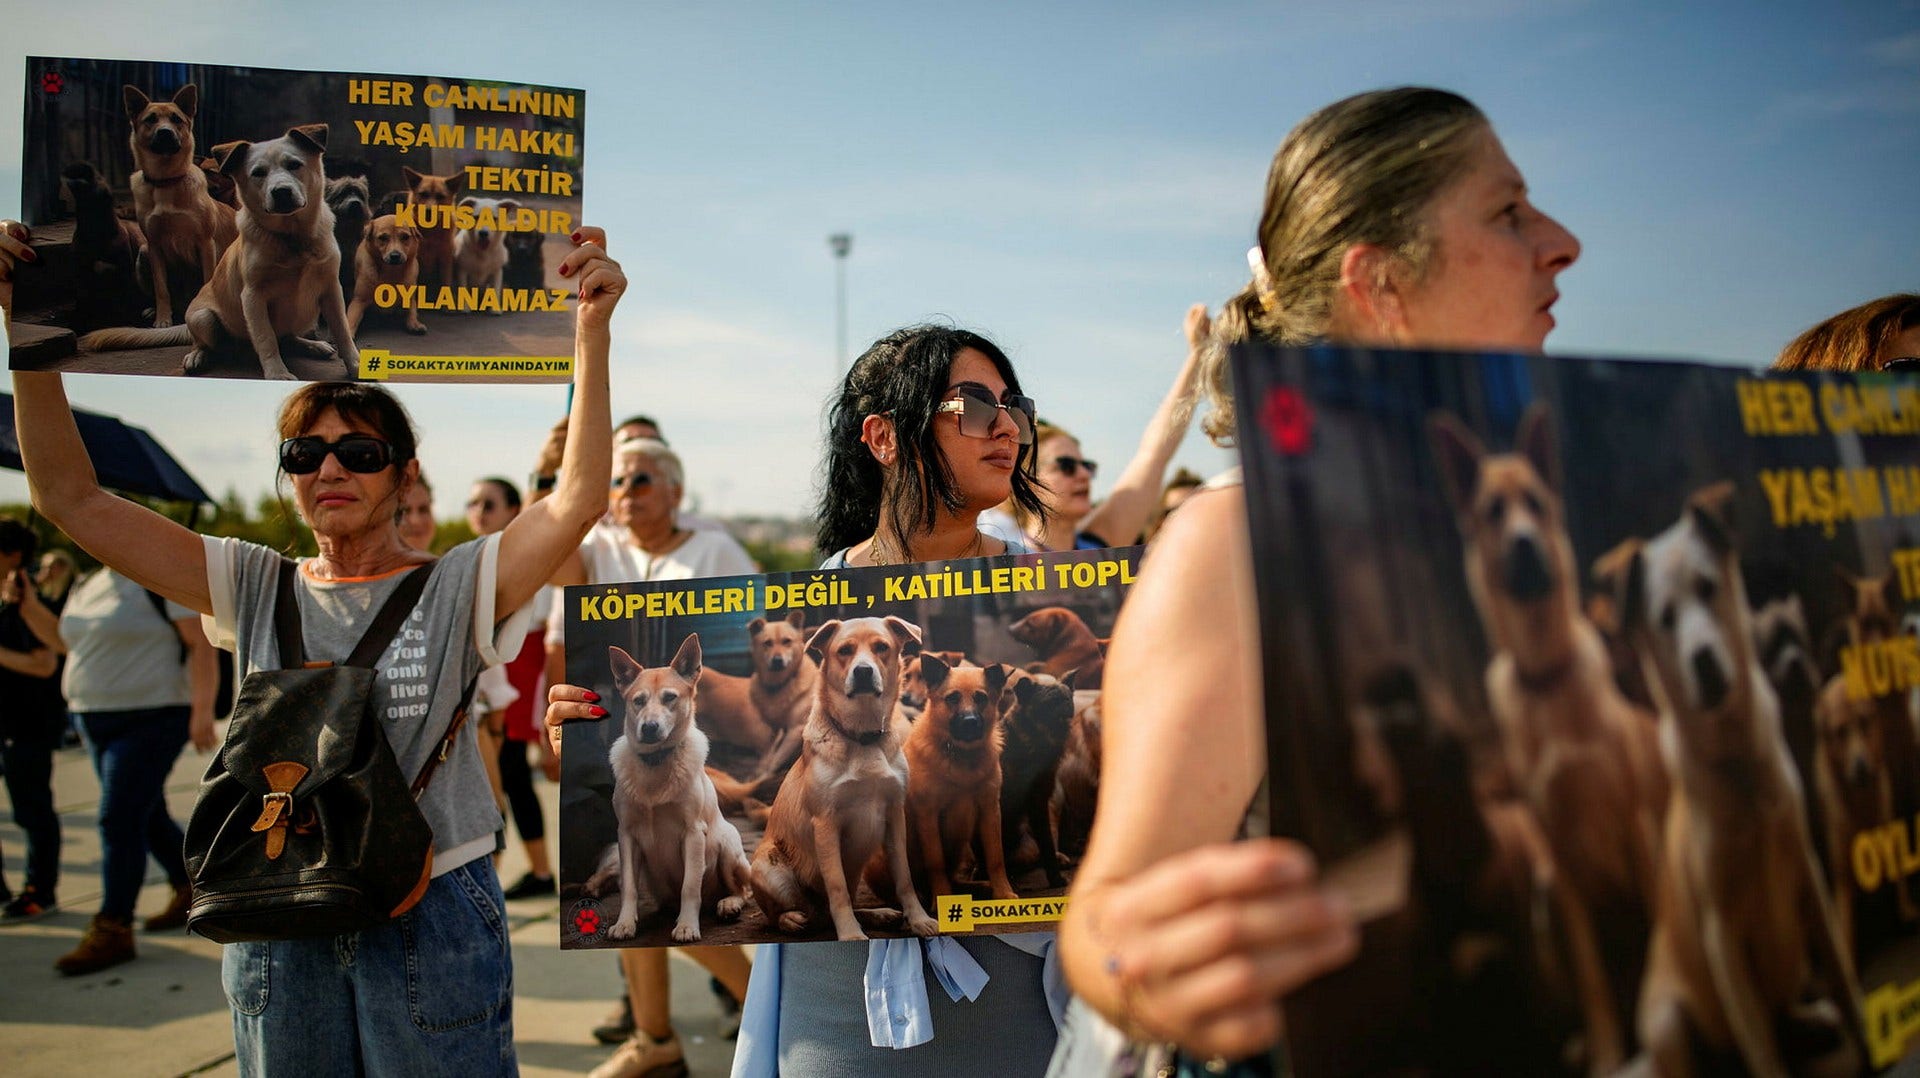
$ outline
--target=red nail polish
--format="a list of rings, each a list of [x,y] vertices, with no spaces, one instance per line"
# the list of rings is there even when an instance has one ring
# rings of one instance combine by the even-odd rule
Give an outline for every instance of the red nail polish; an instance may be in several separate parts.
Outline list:
[[[589,715],[594,718],[603,718],[608,714],[607,710],[598,706],[594,706],[589,708]]]
[[[598,694],[589,690],[584,690],[584,697],[587,702],[594,703],[598,703],[601,699]]]
[[[580,243],[583,235],[578,231],[572,232],[570,237],[573,243]]]
[[[571,272],[571,268],[563,264],[559,269],[559,273],[563,276],[569,276]]]

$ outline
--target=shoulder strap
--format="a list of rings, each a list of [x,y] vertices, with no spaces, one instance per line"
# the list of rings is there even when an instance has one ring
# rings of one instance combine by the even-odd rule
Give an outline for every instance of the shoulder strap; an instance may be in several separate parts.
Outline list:
[[[371,667],[385,650],[415,606],[438,561],[427,563],[410,572],[392,592],[344,665]],[[282,665],[290,667],[304,665],[304,653],[294,596],[295,564],[290,560],[282,560],[276,612],[276,622],[280,637]],[[424,792],[439,764],[446,759],[467,716],[468,707],[477,683],[477,675],[467,685],[445,733],[410,787],[416,800]],[[288,664],[289,656],[298,657],[299,662]]]
[[[143,589],[154,610],[168,630],[174,632],[179,653],[179,660],[183,665],[188,657],[188,648],[184,639],[180,639],[172,618],[168,616],[166,608],[166,600],[156,592],[150,589]]]
[[[285,669],[299,669],[305,665],[306,660],[295,587],[296,562],[282,557],[278,570],[274,621],[279,648],[280,666]]]
[[[404,622],[410,616],[438,562],[429,562],[412,571],[401,581],[380,609],[364,635],[343,664],[371,668],[385,651]]]
[[[438,766],[449,756],[458,734],[467,719],[470,703],[479,679],[477,674],[468,683],[446,731],[437,748],[430,754],[410,788],[416,801],[424,792]]]

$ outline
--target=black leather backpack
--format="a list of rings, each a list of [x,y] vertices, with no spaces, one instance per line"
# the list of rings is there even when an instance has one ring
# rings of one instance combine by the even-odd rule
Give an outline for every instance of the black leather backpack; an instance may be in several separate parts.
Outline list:
[[[275,622],[284,669],[254,671],[241,680],[225,744],[208,768],[186,829],[185,854],[193,889],[188,928],[221,943],[336,935],[374,927],[404,913],[422,898],[431,878],[433,832],[416,803],[466,718],[463,698],[439,747],[410,786],[400,770],[374,707],[375,664],[411,612],[434,569],[431,562],[402,579],[344,664],[307,664],[295,596],[295,563],[282,561],[275,603]]]

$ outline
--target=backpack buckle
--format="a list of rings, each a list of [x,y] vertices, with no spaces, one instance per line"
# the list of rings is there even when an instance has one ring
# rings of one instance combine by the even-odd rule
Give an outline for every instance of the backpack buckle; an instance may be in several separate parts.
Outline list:
[[[292,791],[308,772],[308,768],[296,762],[284,761],[264,766],[262,770],[270,785],[270,792],[263,796],[261,814],[251,826],[253,832],[266,832],[266,852],[269,860],[277,859],[284,850],[287,829],[293,816],[293,802]]]

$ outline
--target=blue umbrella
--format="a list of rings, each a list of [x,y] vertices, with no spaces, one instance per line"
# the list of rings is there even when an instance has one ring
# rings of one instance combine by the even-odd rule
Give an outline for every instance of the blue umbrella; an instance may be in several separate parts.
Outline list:
[[[101,485],[112,490],[173,501],[189,502],[197,506],[213,501],[189,472],[145,430],[111,417],[75,410],[74,415],[81,438],[89,453]],[[0,393],[0,467],[24,471],[15,427],[11,394]]]

